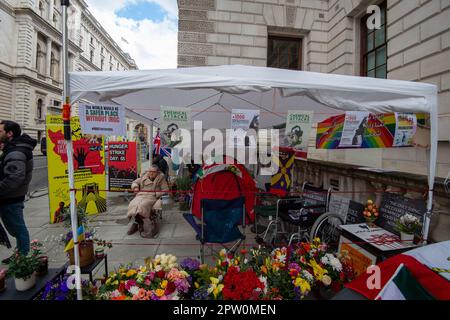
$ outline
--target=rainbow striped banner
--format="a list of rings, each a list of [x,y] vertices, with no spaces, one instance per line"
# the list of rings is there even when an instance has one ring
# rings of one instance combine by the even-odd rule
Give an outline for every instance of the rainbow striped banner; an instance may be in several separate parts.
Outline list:
[[[386,113],[384,114],[368,114],[368,116],[365,120],[364,133],[362,136],[362,144],[357,148],[388,148],[393,147],[396,128],[396,118],[395,113]],[[343,149],[348,147],[339,146],[342,137],[346,116],[345,114],[331,117],[319,123],[317,127],[316,146],[317,149]],[[417,114],[417,118],[422,120],[425,116],[422,114]]]

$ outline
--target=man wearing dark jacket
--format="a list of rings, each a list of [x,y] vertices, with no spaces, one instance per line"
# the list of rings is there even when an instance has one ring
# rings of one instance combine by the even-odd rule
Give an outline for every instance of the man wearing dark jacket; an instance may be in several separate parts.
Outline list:
[[[3,152],[0,158],[0,216],[6,229],[17,241],[17,247],[20,253],[25,254],[29,252],[30,239],[23,215],[24,202],[32,176],[33,164],[33,156],[32,152],[38,142],[26,134],[21,134],[21,129],[19,125],[12,121],[4,120],[0,122],[0,144],[3,144]],[[9,258],[2,261],[4,263],[9,263]]]

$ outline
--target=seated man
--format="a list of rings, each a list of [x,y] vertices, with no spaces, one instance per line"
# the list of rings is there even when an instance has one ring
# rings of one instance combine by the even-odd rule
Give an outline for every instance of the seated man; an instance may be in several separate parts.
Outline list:
[[[134,218],[135,221],[132,224],[127,234],[131,235],[139,230],[142,237],[153,238],[159,231],[158,221],[156,215],[152,213],[152,209],[158,209],[161,207],[159,198],[160,199],[164,192],[157,192],[163,190],[168,190],[167,183],[164,174],[161,173],[156,165],[152,165],[144,175],[133,182],[131,187],[134,192],[137,193],[135,198],[130,202],[127,214],[128,218]]]

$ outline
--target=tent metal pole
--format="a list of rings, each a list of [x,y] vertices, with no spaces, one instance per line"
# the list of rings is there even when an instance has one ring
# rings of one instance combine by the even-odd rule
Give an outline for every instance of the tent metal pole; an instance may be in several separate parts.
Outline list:
[[[430,140],[430,151],[428,154],[428,184],[429,188],[428,192],[427,209],[424,219],[423,228],[423,244],[426,245],[428,241],[428,236],[432,213],[433,203],[433,194],[435,177],[437,156],[438,138],[438,126],[437,103],[437,90],[431,101],[433,107],[430,116],[430,125],[431,129]]]
[[[61,0],[62,12],[63,13],[62,20],[62,33],[63,39],[62,43],[63,49],[63,97],[65,102],[63,112],[64,134],[66,145],[68,164],[68,174],[70,198],[70,211],[72,232],[74,244],[75,276],[77,296],[77,300],[82,300],[81,280],[79,254],[78,233],[78,220],[76,208],[76,199],[74,181],[73,149],[71,128],[70,123],[70,95],[68,65],[69,61],[68,56],[68,41],[67,18],[67,9],[70,5],[70,0]]]
[[[149,137],[150,135],[149,152],[149,169],[152,164],[153,162],[153,157],[154,139],[153,135],[154,125],[154,121],[153,118],[150,124],[150,132]]]

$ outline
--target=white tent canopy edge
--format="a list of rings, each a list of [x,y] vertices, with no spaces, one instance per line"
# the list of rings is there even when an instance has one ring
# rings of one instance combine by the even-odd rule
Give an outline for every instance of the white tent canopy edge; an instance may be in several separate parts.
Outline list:
[[[72,104],[82,99],[97,103],[120,103],[128,109],[127,113],[132,117],[132,112],[147,119],[153,119],[159,117],[159,107],[163,105],[184,106],[198,104],[193,116],[200,115],[198,120],[203,120],[211,127],[224,128],[230,121],[211,113],[223,111],[227,107],[239,107],[231,99],[241,97],[250,103],[247,107],[253,110],[257,105],[270,116],[262,117],[262,125],[267,127],[276,124],[274,118],[270,113],[284,113],[291,109],[305,110],[309,108],[318,112],[325,118],[338,111],[366,111],[375,113],[392,112],[421,112],[430,114],[431,134],[428,175],[429,192],[426,216],[424,222],[424,238],[427,239],[432,206],[433,190],[436,167],[438,126],[437,101],[437,89],[436,85],[415,82],[297,71],[270,68],[235,65],[200,67],[159,70],[140,70],[113,72],[70,72],[70,91]],[[217,104],[220,110],[212,109]],[[225,93],[218,97],[214,93]],[[321,117],[316,117],[314,121],[320,121]]]

